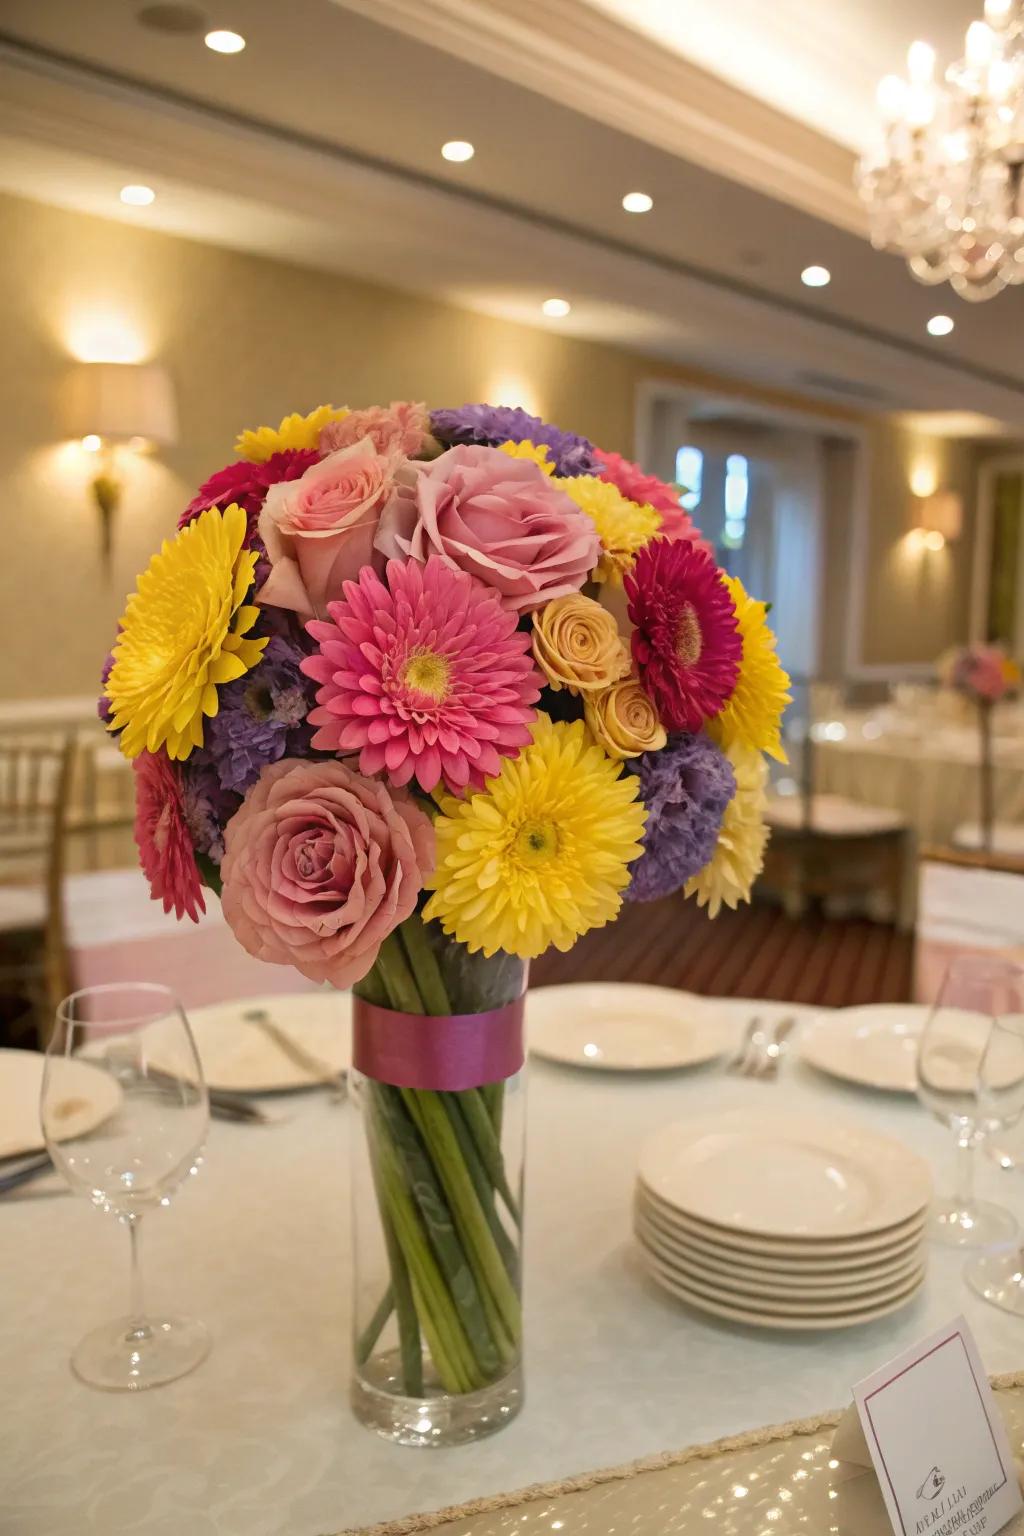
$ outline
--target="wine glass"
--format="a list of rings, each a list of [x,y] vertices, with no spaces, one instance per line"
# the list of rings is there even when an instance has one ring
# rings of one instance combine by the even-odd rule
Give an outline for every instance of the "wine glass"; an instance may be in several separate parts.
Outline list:
[[[917,1064],[918,1094],[920,1101],[955,1132],[957,1140],[956,1185],[953,1196],[935,1201],[932,1216],[932,1235],[937,1241],[956,1247],[988,1247],[1013,1240],[1018,1226],[1010,1212],[996,1204],[977,1200],[973,1192],[976,1147],[985,1136],[999,1127],[994,1099],[982,1086],[983,1067],[996,1018],[1016,1012],[1024,971],[999,957],[967,955],[953,958],[919,1042]]]
[[[984,1112],[998,1128],[1014,1124],[1024,1113],[1024,969],[1010,967],[1017,973],[1011,983],[1008,979],[1003,1011],[994,1018],[990,1042],[981,1067],[981,1099]],[[1003,1310],[1024,1317],[1024,1248],[1018,1245],[1010,1252],[995,1252],[979,1256],[966,1268],[968,1284],[982,1297]]]
[[[140,1222],[147,1211],[167,1203],[188,1175],[197,1171],[209,1120],[207,1093],[196,1048],[184,1010],[172,991],[161,985],[112,983],[79,990],[61,1003],[46,1056],[41,1095],[41,1127],[54,1164],[70,1185],[127,1226],[130,1242],[131,1283],[128,1315],[91,1331],[75,1348],[70,1364],[82,1382],[107,1390],[142,1390],[175,1380],[197,1366],[209,1351],[209,1337],[203,1323],[177,1316],[150,1317],[144,1307],[138,1256]]]

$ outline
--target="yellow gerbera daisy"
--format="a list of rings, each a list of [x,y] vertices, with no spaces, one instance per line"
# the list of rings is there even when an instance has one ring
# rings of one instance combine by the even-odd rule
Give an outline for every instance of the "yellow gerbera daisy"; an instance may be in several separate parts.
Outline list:
[[[594,574],[597,580],[621,583],[622,576],[631,569],[637,554],[660,530],[661,517],[653,506],[634,502],[625,497],[616,486],[596,476],[582,475],[576,477],[556,478],[555,482],[594,522],[604,553]]]
[[[777,658],[774,633],[766,625],[767,605],[748,596],[739,579],[722,573],[722,579],[733,600],[742,643],[742,657],[736,686],[722,712],[707,723],[708,733],[728,752],[735,746],[743,746],[763,752],[784,763],[788,760],[780,738],[781,717],[791,698],[787,691],[790,680]]]
[[[242,458],[251,462],[264,462],[276,453],[286,450],[317,448],[321,431],[328,423],[344,419],[349,413],[347,408],[335,408],[331,405],[322,405],[305,416],[295,413],[285,416],[276,429],[266,426],[243,431],[234,443],[235,452]]]
[[[245,510],[234,504],[205,511],[155,554],[127,602],[105,691],[113,714],[109,729],[122,732],[119,745],[128,758],[164,747],[172,759],[184,759],[203,742],[203,717],[218,713],[217,687],[242,676],[257,663],[268,639],[244,639],[258,617],[259,608],[243,603],[252,583],[257,554],[242,547],[248,525]]]
[[[727,753],[735,773],[737,788],[735,796],[726,808],[714,854],[709,864],[685,885],[685,896],[696,896],[698,905],[707,907],[710,918],[716,917],[723,904],[735,910],[739,902],[749,900],[753,883],[762,868],[768,833],[764,818],[767,766],[761,754],[751,748],[736,745]]]
[[[538,957],[550,944],[565,952],[587,929],[604,925],[617,914],[629,875],[628,864],[640,855],[646,809],[638,800],[639,778],[622,772],[590,738],[581,721],[554,724],[542,714],[534,728],[533,741],[515,758],[506,759],[498,776],[488,781],[486,788],[461,800],[446,798],[434,823],[437,855],[436,870],[426,883],[434,892],[424,911],[425,920],[437,918],[445,931],[472,950],[489,956],[500,950],[525,958]]]
[[[534,443],[528,440],[507,441],[499,445],[499,450],[512,458],[533,461],[548,476],[552,476],[555,468],[546,445]]]

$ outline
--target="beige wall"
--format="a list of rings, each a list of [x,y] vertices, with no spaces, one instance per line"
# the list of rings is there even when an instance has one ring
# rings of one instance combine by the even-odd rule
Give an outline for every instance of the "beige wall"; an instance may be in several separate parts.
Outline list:
[[[92,693],[127,590],[202,478],[229,460],[236,431],[327,400],[352,406],[399,397],[451,405],[482,399],[517,401],[613,450],[631,451],[637,384],[654,377],[723,391],[723,381],[547,331],[504,323],[397,291],[0,196],[0,331],[4,389],[0,401],[0,480],[4,503],[0,701]],[[57,398],[73,354],[109,354],[112,342],[124,360],[159,359],[174,378],[180,413],[180,445],[149,459],[126,455],[125,492],[116,530],[113,572],[105,578],[99,559],[96,516],[87,487],[96,462],[62,437]],[[882,427],[873,475],[871,558],[865,660],[901,661],[932,657],[965,607],[955,553],[943,563],[942,586],[933,571],[910,578],[891,550],[906,444]],[[785,396],[739,389],[753,400],[801,405]],[[908,624],[907,605],[922,617]]]

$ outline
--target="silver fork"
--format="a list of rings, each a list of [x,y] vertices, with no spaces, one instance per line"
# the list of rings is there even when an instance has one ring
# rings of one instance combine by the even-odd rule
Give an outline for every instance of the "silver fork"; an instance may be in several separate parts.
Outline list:
[[[744,1074],[762,1080],[773,1080],[777,1077],[786,1039],[797,1022],[795,1016],[786,1016],[775,1021],[763,1032],[764,1040],[758,1044],[758,1049],[748,1065],[743,1068]]]
[[[742,1039],[735,1055],[728,1063],[727,1070],[743,1075],[748,1075],[751,1071],[753,1064],[766,1043],[767,1039],[760,1016],[754,1014],[745,1027]]]

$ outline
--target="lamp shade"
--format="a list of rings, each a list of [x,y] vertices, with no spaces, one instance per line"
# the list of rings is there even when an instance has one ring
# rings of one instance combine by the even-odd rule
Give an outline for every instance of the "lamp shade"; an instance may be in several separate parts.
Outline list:
[[[938,490],[926,496],[910,496],[907,508],[907,525],[909,530],[941,534],[945,541],[958,539],[962,531],[963,514],[962,498],[957,492],[949,490]]]
[[[177,412],[173,388],[166,370],[158,364],[91,362],[76,364],[68,377],[65,400],[66,422],[69,435],[80,438],[92,433],[107,440],[144,439],[155,444],[170,446],[177,441]]]

